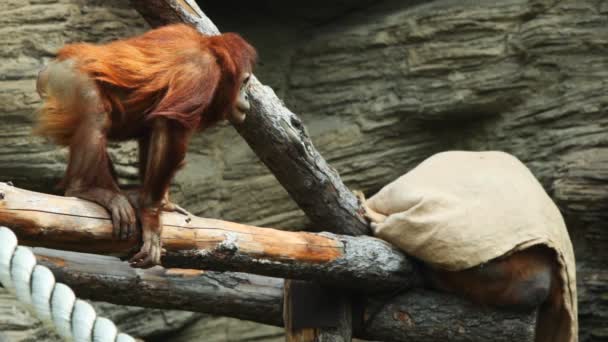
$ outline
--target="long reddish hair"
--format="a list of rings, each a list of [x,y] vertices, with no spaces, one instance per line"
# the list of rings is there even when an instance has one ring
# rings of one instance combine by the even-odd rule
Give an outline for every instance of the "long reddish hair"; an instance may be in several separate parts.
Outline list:
[[[73,59],[77,61],[77,68],[94,79],[105,102],[104,104],[108,112],[132,115],[144,115],[148,118],[162,116],[177,120],[186,127],[194,129],[203,129],[226,117],[235,104],[239,90],[241,73],[251,71],[257,57],[255,49],[236,33],[227,33],[216,36],[205,36],[186,24],[177,24],[162,27],[133,38],[115,41],[102,45],[95,45],[83,43],[66,45],[57,54],[58,60]],[[211,98],[201,99],[201,94],[211,94]]]

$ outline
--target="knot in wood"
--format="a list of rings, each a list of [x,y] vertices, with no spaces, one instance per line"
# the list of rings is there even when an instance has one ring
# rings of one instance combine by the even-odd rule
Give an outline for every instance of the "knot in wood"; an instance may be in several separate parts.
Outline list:
[[[218,254],[222,255],[229,256],[235,255],[238,250],[237,240],[237,236],[235,234],[227,233],[226,232],[225,237],[225,238],[222,242],[218,244],[215,250],[215,253]]]

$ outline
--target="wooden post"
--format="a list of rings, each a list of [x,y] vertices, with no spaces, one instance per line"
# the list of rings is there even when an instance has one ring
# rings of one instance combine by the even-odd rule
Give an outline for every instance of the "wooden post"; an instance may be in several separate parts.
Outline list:
[[[278,277],[308,280],[320,280],[329,285],[361,291],[382,291],[414,285],[416,278],[413,266],[402,253],[384,241],[371,237],[354,237],[323,233],[293,232],[245,225],[227,221],[163,212],[162,217],[163,226],[162,243],[167,252],[161,259],[164,266],[207,270],[212,269],[238,271]],[[0,224],[11,227],[23,244],[28,245],[125,257],[132,251],[137,251],[138,237],[127,240],[120,240],[112,237],[112,225],[108,212],[100,206],[89,201],[28,191],[0,182]]]

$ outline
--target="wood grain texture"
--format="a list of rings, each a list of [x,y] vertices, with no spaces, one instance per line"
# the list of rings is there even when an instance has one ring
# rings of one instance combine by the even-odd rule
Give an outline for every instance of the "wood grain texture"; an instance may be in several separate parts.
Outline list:
[[[173,267],[240,271],[287,278],[318,280],[326,284],[370,292],[412,286],[418,281],[410,261],[399,251],[384,241],[370,237],[341,236],[328,233],[289,232],[270,228],[262,228],[225,221],[183,215],[175,213],[162,213],[163,230],[161,238],[167,253],[162,259],[163,266]],[[21,244],[125,257],[138,248],[138,237],[128,240],[113,239],[111,220],[105,209],[94,203],[74,198],[50,195],[20,189],[5,183],[0,183],[0,224],[10,227],[17,235]]]

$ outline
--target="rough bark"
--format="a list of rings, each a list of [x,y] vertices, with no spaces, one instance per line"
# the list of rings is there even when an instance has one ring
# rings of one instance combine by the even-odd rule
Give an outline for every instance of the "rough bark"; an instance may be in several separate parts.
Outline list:
[[[413,266],[402,253],[384,241],[371,237],[355,237],[321,233],[291,232],[243,225],[226,221],[208,219],[174,213],[162,213],[163,226],[162,243],[167,252],[162,258],[163,266],[170,267],[241,271],[278,277],[321,281],[325,284],[367,292],[383,291],[413,285],[416,281]],[[0,183],[0,224],[10,227],[17,235],[21,244],[93,253],[124,256],[137,249],[137,236],[125,241],[113,238],[111,220],[106,210],[97,204],[79,199],[43,194],[20,189],[5,183]]]
[[[282,288],[283,280],[246,274],[207,272],[158,268],[147,270],[136,270],[115,258],[36,248],[35,252],[41,262],[52,269],[58,280],[72,286],[79,295],[90,299],[167,309],[174,308],[186,309],[199,312],[208,312],[275,325],[282,325]],[[385,297],[371,297],[363,302],[363,322],[355,332],[355,336],[372,340],[391,341],[532,341],[534,317],[532,313],[525,315],[479,307],[456,297],[423,290],[400,291]]]

